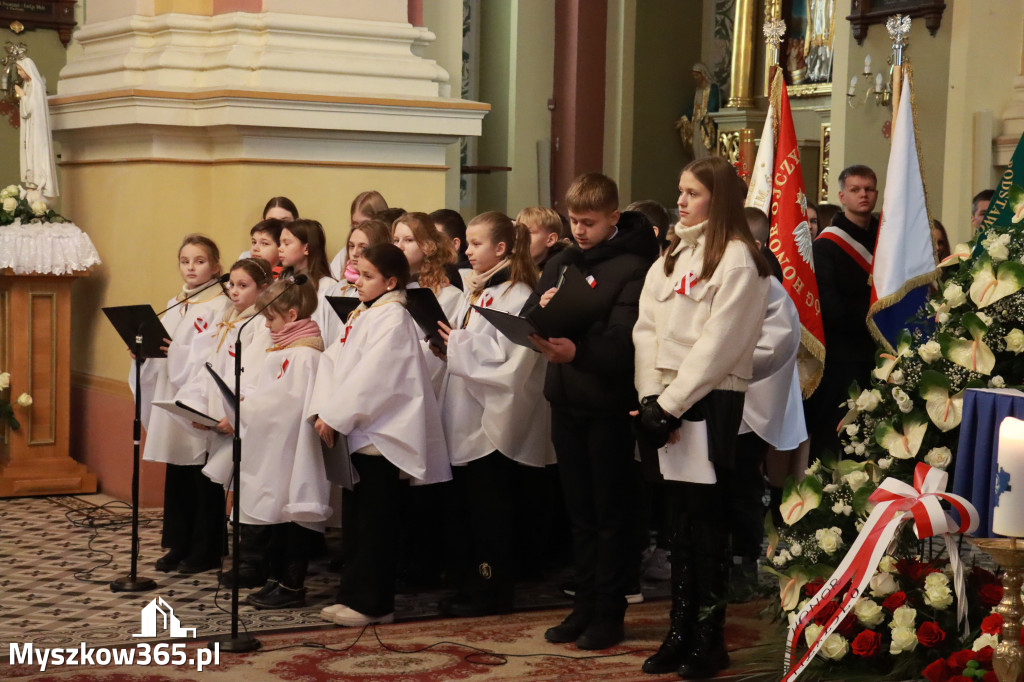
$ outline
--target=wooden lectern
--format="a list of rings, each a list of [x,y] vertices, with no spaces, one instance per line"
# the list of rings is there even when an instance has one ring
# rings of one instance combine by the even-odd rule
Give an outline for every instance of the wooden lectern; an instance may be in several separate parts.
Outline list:
[[[17,275],[9,270],[0,271],[0,371],[11,372],[9,395],[13,402],[21,393],[30,393],[34,404],[26,408],[14,405],[15,416],[22,425],[17,431],[4,426],[0,438],[0,497],[64,494],[92,493],[97,491],[97,477],[69,456],[70,386],[70,325],[71,287],[77,277],[89,275],[87,270],[68,275]]]

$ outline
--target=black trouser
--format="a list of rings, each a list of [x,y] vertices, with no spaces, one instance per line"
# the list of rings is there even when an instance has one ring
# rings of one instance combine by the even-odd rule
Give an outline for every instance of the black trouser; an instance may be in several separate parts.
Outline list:
[[[827,358],[821,382],[815,391],[805,403],[805,418],[810,441],[810,458],[812,462],[826,452],[838,456],[842,455],[837,427],[848,410],[844,403],[849,397],[849,387],[856,380],[862,388],[869,388],[870,373],[873,367],[872,362],[844,362]]]
[[[552,438],[557,455],[565,504],[572,528],[577,587],[575,600],[578,608],[599,610],[616,619],[624,614],[626,592],[630,578],[636,575],[635,563],[639,561],[636,550],[634,514],[638,513],[633,463],[634,445],[629,416],[614,414],[579,415],[552,408]]]
[[[278,580],[287,587],[294,589],[303,587],[307,567],[314,550],[323,534],[295,523],[290,522],[266,526],[266,537],[268,541],[266,548],[266,561],[269,577]]]
[[[497,451],[463,465],[452,468],[457,486],[466,503],[467,518],[472,544],[471,563],[459,591],[481,600],[511,600],[513,584],[516,520],[516,506],[515,487],[520,465]]]
[[[240,537],[239,542],[239,554],[240,566],[244,566],[249,570],[265,573],[268,569],[267,558],[269,554],[268,549],[271,542],[271,526],[240,523],[239,528]]]
[[[753,561],[759,556],[764,532],[764,520],[766,509],[764,503],[765,483],[763,471],[763,464],[769,445],[755,433],[748,433],[738,436],[736,447],[735,464],[732,476],[732,493],[728,498],[731,514],[732,554]]]
[[[350,459],[360,479],[351,492],[356,511],[355,526],[343,529],[353,543],[351,556],[342,569],[336,601],[368,616],[382,616],[394,612],[396,574],[397,570],[397,541],[399,522],[399,499],[402,484],[398,469],[383,456],[375,455],[353,454]]]
[[[161,543],[163,547],[178,551],[190,564],[201,565],[214,563],[224,556],[226,537],[225,491],[222,485],[212,481],[202,473],[203,464],[195,465],[183,465],[167,464],[165,477],[163,526]]]

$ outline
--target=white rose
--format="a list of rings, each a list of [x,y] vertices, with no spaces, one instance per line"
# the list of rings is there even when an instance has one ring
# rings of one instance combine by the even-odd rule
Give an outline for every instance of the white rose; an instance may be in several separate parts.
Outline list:
[[[885,573],[893,573],[896,569],[896,559],[890,555],[885,555],[880,561],[878,567],[879,570]]]
[[[849,650],[848,641],[842,636],[836,633],[831,633],[824,641],[820,651],[823,658],[833,660],[839,660],[845,656]]]
[[[19,406],[24,407],[28,407],[33,404],[33,400],[31,396],[27,393],[23,393],[17,398],[16,402]]]
[[[797,542],[793,542],[790,547],[790,552],[793,557],[800,556],[802,552],[802,545]]]
[[[815,623],[810,623],[804,630],[806,643],[808,647],[812,646],[823,628],[824,627]]]
[[[18,197],[20,189],[18,185],[13,184],[4,188],[0,193],[0,197],[6,198],[9,197]]]
[[[850,445],[848,445],[844,447],[844,453],[847,454],[853,454],[855,450],[854,446]]]
[[[7,371],[0,374],[0,390],[6,390],[10,385],[10,375]]]
[[[941,346],[936,340],[931,340],[918,348],[918,353],[922,360],[927,363],[931,363],[941,358]],[[1022,341],[1024,341],[1024,333],[1022,333]]]
[[[37,201],[30,204],[30,207],[34,215],[38,216],[42,216],[47,212],[48,208],[44,202],[40,201]]]
[[[994,319],[980,311],[976,311],[975,313],[978,318],[987,326],[985,327],[991,327],[993,320]]]
[[[777,566],[782,566],[793,558],[790,552],[783,548],[773,559],[773,563]]]
[[[834,554],[842,544],[841,540],[838,534],[828,529],[818,529],[816,532],[816,538],[818,542],[818,546],[829,555]]]
[[[946,324],[949,320],[949,314],[946,312],[941,312],[936,315],[936,322],[939,324]]]
[[[897,369],[892,372],[889,377],[890,381],[898,386],[904,384],[905,380],[904,375],[902,371]]]
[[[860,623],[867,627],[878,625],[884,621],[884,613],[882,608],[878,603],[871,599],[865,598],[860,598],[852,610]]]
[[[887,572],[875,574],[869,581],[869,590],[872,596],[877,597],[884,597],[897,591],[898,587],[892,574]]]
[[[859,430],[859,425],[855,424],[850,424],[846,426],[846,431],[847,435],[851,436],[855,436]]]
[[[924,460],[927,464],[935,468],[941,469],[945,470],[951,462],[952,456],[949,447],[932,448],[925,456]]]
[[[863,443],[858,443],[854,448],[855,455],[862,456],[866,453],[866,445]]]
[[[1002,376],[996,375],[989,380],[988,386],[992,388],[1002,388],[1006,386],[1005,381]]]
[[[913,407],[913,401],[908,394],[897,386],[892,389],[892,396],[896,401],[898,407],[902,413],[906,414],[912,411]]]
[[[839,500],[833,505],[831,509],[833,513],[837,514],[841,514],[844,506],[843,500]]]
[[[967,300],[964,292],[960,286],[951,282],[943,292],[943,297],[951,310],[952,309],[964,304]]]
[[[999,643],[998,635],[994,634],[983,634],[975,640],[972,646],[972,651],[979,651],[987,646],[995,649]]]
[[[899,606],[893,613],[893,617],[889,628],[906,628],[913,629],[915,625],[917,610],[908,606]]]
[[[890,654],[895,655],[899,654],[905,651],[913,651],[916,647],[918,643],[917,635],[912,628],[898,627],[893,630],[890,646]]]
[[[12,197],[8,197],[3,200],[2,206],[4,211],[8,213],[13,213],[17,209],[18,203],[17,199]]]
[[[855,492],[858,490],[870,481],[870,476],[864,471],[853,471],[842,478],[850,487]]]
[[[953,603],[953,596],[948,586],[942,585],[940,586],[926,587],[925,592],[925,603],[939,610],[943,610]]]
[[[1011,351],[1017,354],[1024,352],[1024,331],[1018,328],[1014,328],[1004,337],[1007,350]]]
[[[877,464],[881,470],[885,470],[889,469],[892,464],[893,460],[891,457],[886,457],[878,460]]]
[[[1005,233],[997,235],[990,235],[983,240],[982,245],[989,254],[993,262],[999,262],[1008,259],[1008,247],[1010,240],[1010,235]]]
[[[863,412],[871,412],[877,408],[881,400],[881,393],[877,390],[863,390],[857,398],[855,402],[857,409]]]
[[[935,572],[927,575],[924,582],[925,588],[940,587],[944,587],[948,586],[949,580],[945,574],[941,572]]]

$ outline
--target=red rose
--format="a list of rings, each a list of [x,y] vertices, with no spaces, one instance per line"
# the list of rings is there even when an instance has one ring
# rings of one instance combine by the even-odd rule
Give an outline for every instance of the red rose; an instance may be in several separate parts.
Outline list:
[[[898,608],[906,603],[907,599],[907,594],[903,591],[898,591],[891,594],[884,599],[882,603],[883,608],[893,612]]]
[[[989,646],[986,646],[976,652],[975,659],[984,669],[992,669],[992,662],[994,651],[993,647]]]
[[[975,682],[974,678],[967,677],[962,675],[955,675],[949,678],[948,682]]]
[[[947,682],[951,676],[951,672],[945,660],[940,658],[927,666],[922,672],[922,676],[926,678],[929,682]]]
[[[804,592],[805,596],[812,597],[822,588],[824,584],[824,580],[819,578],[811,581],[806,584],[804,588]]]
[[[840,623],[835,631],[845,638],[849,639],[855,635],[860,627],[859,622],[856,617],[851,611]]]
[[[868,658],[875,656],[879,651],[881,640],[881,635],[871,630],[865,629],[852,640],[851,649],[854,654],[861,657]]]
[[[993,613],[984,618],[980,626],[982,633],[996,635],[1000,634],[1003,623],[1003,616],[999,613]]]
[[[996,605],[1001,601],[1003,594],[1003,588],[1001,584],[995,583],[987,583],[979,588],[978,593],[981,604],[986,607],[992,607]]]
[[[838,609],[838,604],[832,600],[823,604],[820,610],[813,616],[813,622],[819,625],[824,625],[829,622],[832,616]]]
[[[969,649],[965,649],[954,653],[948,658],[948,663],[951,671],[957,674],[963,671],[969,661],[976,659],[976,653]]]
[[[944,641],[946,634],[936,622],[929,621],[922,624],[917,631],[917,636],[918,640],[923,646],[930,647],[934,647]]]
[[[998,677],[994,671],[987,671],[982,678],[982,682],[998,682]]]

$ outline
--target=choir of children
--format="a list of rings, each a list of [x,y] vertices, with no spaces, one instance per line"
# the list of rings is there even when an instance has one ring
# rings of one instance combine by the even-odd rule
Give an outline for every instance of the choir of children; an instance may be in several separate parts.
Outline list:
[[[616,183],[599,173],[580,175],[566,193],[571,241],[557,212],[539,206],[522,210],[515,221],[496,210],[479,215],[466,226],[445,210],[430,214],[390,209],[378,192],[364,192],[353,201],[347,246],[328,264],[322,224],[300,217],[292,201],[275,196],[251,231],[251,256],[233,264],[224,295],[217,246],[207,238],[189,234],[178,252],[184,286],[166,316],[168,358],[143,363],[145,459],[167,463],[162,571],[200,572],[219,565],[224,547],[224,489],[232,486],[230,412],[206,367],[230,378],[239,333],[242,347],[240,519],[243,532],[241,586],[263,586],[246,600],[260,609],[302,606],[307,565],[332,513],[331,483],[346,488],[342,534],[347,545],[335,604],[322,610],[323,619],[349,627],[393,621],[402,525],[401,504],[418,486],[449,481],[438,517],[457,531],[436,529],[438,546],[453,535],[462,539],[453,595],[441,601],[441,612],[457,617],[504,613],[513,609],[517,532],[523,503],[516,484],[557,461],[575,553],[575,604],[567,619],[545,631],[547,641],[603,650],[622,641],[626,597],[637,583],[637,444],[671,508],[673,597],[670,634],[644,670],[697,676],[711,674],[726,664],[722,610],[729,530],[721,501],[729,495],[736,439],[755,352],[765,316],[768,271],[743,217],[741,182],[724,162],[714,157],[692,163],[680,176],[679,223],[670,227],[654,205],[620,213]],[[593,290],[592,320],[573,338],[530,336],[533,348],[512,341],[478,311],[485,308],[517,315],[548,306],[570,268],[577,268]],[[407,289],[431,290],[450,324],[425,331],[407,310]],[[149,407],[150,401],[175,398],[220,421],[212,430]],[[325,297],[358,297],[360,303],[343,321]],[[659,260],[659,237],[671,240]],[[420,508],[440,499],[420,496]],[[468,269],[456,270],[462,253]]]

